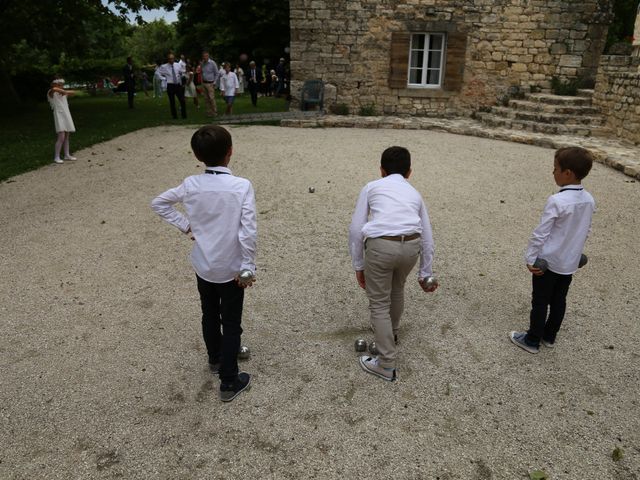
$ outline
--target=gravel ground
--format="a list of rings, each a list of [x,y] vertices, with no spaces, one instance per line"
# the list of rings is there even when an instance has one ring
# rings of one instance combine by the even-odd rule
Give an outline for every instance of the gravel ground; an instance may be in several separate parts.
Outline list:
[[[148,204],[156,194],[203,170],[189,151],[192,129],[163,127],[130,134],[77,153],[79,160],[21,175],[0,185],[1,256],[0,479],[181,479],[290,478],[525,479],[535,468],[545,470],[552,479],[638,479],[640,469],[638,258],[640,183],[597,163],[585,183],[599,205],[586,251],[591,262],[574,277],[566,318],[555,349],[531,355],[510,344],[507,334],[527,326],[531,281],[521,259],[529,234],[537,223],[547,196],[557,190],[551,177],[553,150],[435,132],[343,129],[293,129],[257,126],[231,128],[235,143],[231,169],[252,181],[256,190],[259,226],[258,283],[246,295],[243,342],[252,348],[252,358],[241,365],[255,376],[252,390],[228,405],[217,400],[217,380],[209,373],[200,333],[199,306],[194,276],[187,258],[191,241],[154,215]],[[380,152],[394,143],[410,148],[415,172],[410,181],[423,193],[429,209],[436,243],[435,269],[442,287],[432,296],[421,292],[416,280],[407,285],[407,304],[400,339],[399,382],[390,385],[359,370],[352,342],[359,336],[371,340],[365,294],[357,287],[347,252],[347,229],[360,187],[377,176]],[[621,461],[611,459],[615,447],[625,451]]]

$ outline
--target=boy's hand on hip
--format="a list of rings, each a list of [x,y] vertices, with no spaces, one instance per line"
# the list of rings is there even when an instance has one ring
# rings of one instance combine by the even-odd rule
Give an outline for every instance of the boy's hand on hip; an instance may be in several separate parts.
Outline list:
[[[356,271],[355,273],[357,282],[359,286],[363,289],[365,289],[366,286],[365,279],[364,271]]]
[[[544,271],[540,270],[540,269],[528,264],[526,266],[531,273],[536,276],[542,276],[544,273]]]

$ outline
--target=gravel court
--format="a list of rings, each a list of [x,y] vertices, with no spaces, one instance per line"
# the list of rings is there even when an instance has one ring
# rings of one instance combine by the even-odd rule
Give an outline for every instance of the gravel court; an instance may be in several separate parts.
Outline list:
[[[255,126],[229,128],[234,138],[233,172],[250,179],[256,189],[259,233],[257,285],[246,296],[243,342],[252,348],[252,358],[241,366],[255,375],[253,389],[226,406],[217,399],[217,380],[207,371],[194,275],[188,261],[189,240],[155,216],[148,206],[154,195],[203,170],[189,151],[192,128],[163,127],[132,133],[77,153],[79,161],[30,172],[0,185],[3,281],[0,287],[2,322],[0,378],[0,478],[169,478],[350,478],[376,475],[381,478],[498,479],[526,478],[529,471],[542,468],[554,479],[610,478],[635,479],[640,468],[638,281],[640,274],[637,258],[639,183],[598,163],[584,182],[598,203],[591,237],[585,249],[590,263],[573,278],[565,321],[556,348],[533,356],[510,345],[508,331],[527,327],[531,283],[521,257],[529,235],[537,223],[547,196],[556,191],[552,176],[553,150],[436,132],[398,130],[302,129]],[[356,284],[347,250],[347,230],[358,193],[366,182],[377,178],[380,152],[394,143],[411,149],[414,169],[411,181],[427,201],[436,243],[435,270],[443,285],[434,295],[424,294],[411,274],[400,341],[399,383],[388,384],[360,371],[353,348],[355,337],[370,339],[366,297]],[[614,462],[610,455],[616,446],[625,450],[622,460]]]

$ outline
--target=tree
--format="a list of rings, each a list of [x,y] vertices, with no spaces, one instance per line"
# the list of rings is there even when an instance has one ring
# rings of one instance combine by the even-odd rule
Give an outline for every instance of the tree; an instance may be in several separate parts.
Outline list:
[[[177,0],[108,0],[120,14],[114,14],[102,0],[49,0],[45,1],[23,0],[0,0],[0,42],[9,53],[0,57],[0,88],[3,92],[0,102],[11,105],[20,101],[14,80],[19,75],[27,79],[37,77],[48,78],[55,68],[66,68],[70,65],[80,65],[85,61],[112,59],[124,54],[124,38],[128,36],[131,28],[124,16],[127,12],[139,12],[142,8],[175,7]]]
[[[128,52],[133,56],[137,64],[150,64],[165,58],[168,51],[174,49],[176,45],[176,30],[174,25],[167,23],[161,19],[140,25],[134,28],[133,32],[126,42]]]
[[[613,44],[621,42],[630,43],[634,33],[634,29],[635,21],[639,6],[640,0],[613,0],[613,10],[614,18],[609,28],[605,50],[608,50]]]
[[[202,49],[209,49],[217,60],[235,61],[241,53],[245,53],[260,61],[264,58],[276,59],[285,55],[284,49],[289,46],[290,37],[289,22],[289,1],[255,0],[240,4],[231,0],[182,0],[178,12],[177,32],[183,52],[191,56],[199,56]]]

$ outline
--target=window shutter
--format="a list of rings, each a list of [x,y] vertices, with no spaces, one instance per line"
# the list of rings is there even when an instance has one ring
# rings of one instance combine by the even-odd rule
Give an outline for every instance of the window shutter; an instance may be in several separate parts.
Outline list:
[[[389,88],[403,89],[407,87],[409,62],[410,34],[406,33],[394,32],[391,38]]]
[[[447,34],[446,55],[446,60],[443,89],[447,91],[460,91],[462,87],[464,71],[466,51],[467,37],[466,33],[460,32],[452,32]]]

